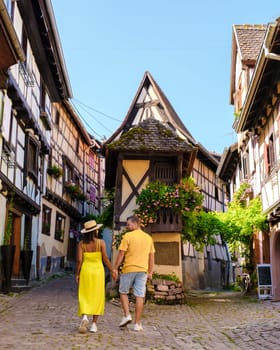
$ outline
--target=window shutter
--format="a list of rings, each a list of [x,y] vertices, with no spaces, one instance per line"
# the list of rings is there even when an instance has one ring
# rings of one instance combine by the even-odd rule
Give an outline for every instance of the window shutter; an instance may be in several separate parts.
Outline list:
[[[90,200],[91,202],[95,202],[96,200],[96,190],[95,186],[91,185],[90,188]]]
[[[268,172],[269,174],[269,169],[268,154],[268,146],[265,142],[264,147],[264,167],[266,175]]]

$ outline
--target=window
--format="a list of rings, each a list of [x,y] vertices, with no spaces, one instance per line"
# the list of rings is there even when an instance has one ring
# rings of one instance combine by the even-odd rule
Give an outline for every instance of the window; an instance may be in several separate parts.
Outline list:
[[[270,167],[270,170],[272,170],[272,169],[275,165],[275,155],[274,142],[274,138],[272,133],[269,139],[268,152],[268,163]]]
[[[90,201],[95,203],[96,199],[96,189],[94,185],[91,185],[90,188]]]
[[[58,212],[56,213],[55,230],[55,239],[60,241],[63,242],[64,240],[65,222],[65,217]]]
[[[249,155],[248,148],[244,153],[242,157],[242,171],[243,179],[248,179],[249,173]]]
[[[215,186],[215,199],[218,200],[219,200],[219,190],[217,186]]]
[[[89,168],[90,167],[93,171],[95,166],[94,156],[91,152],[88,157]]]
[[[23,249],[26,250],[31,250],[32,233],[32,217],[27,215],[25,217],[24,234],[24,240]]]
[[[32,177],[35,182],[39,181],[38,180],[38,146],[34,139],[28,135],[26,137],[27,148],[26,146],[26,168],[28,176]]]
[[[46,235],[50,236],[51,218],[51,209],[48,207],[44,205],[43,204],[42,219],[42,233]]]
[[[171,162],[160,161],[155,163],[154,168],[154,180],[152,181],[160,181],[168,185],[173,185],[176,181],[176,169],[177,171],[176,165],[174,160],[169,161]]]
[[[40,90],[40,110],[41,112],[45,112],[46,110],[46,90],[44,85],[42,81],[41,83]]]
[[[24,50],[25,57],[27,57],[27,36],[25,28],[23,28],[22,31],[22,37],[21,41],[23,52]],[[25,63],[26,65],[26,60]]]
[[[64,172],[64,180],[66,183],[70,183],[73,182],[74,184],[74,170],[72,165],[67,161],[65,161],[64,169],[63,174]]]
[[[80,142],[78,141],[80,141],[78,137],[77,136],[76,143],[76,153],[79,154],[79,146]]]
[[[70,184],[70,183],[78,185],[80,184],[79,177],[77,173],[74,168],[74,166],[70,160],[68,158],[64,157],[64,167],[63,171],[64,177],[64,182]]]
[[[275,166],[276,164],[275,151],[274,138],[273,134],[271,134],[268,141],[268,144],[265,144],[265,151],[264,155],[266,172],[269,173],[270,173]]]
[[[59,127],[60,117],[60,115],[58,111],[56,111],[55,118],[55,124],[58,128]]]

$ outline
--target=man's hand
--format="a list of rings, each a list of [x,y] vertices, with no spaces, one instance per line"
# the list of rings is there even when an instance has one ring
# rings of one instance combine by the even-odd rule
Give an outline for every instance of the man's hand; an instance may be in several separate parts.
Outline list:
[[[114,269],[112,272],[112,277],[115,282],[118,278],[118,270]]]

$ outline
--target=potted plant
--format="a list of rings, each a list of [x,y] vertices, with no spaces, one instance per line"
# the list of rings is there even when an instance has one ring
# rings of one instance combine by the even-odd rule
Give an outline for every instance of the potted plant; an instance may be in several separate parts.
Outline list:
[[[10,206],[8,210],[6,223],[3,241],[3,243],[1,246],[1,253],[2,261],[3,275],[4,279],[2,282],[2,288],[4,293],[8,293],[10,291],[11,285],[11,280],[15,251],[15,245],[11,245],[11,238],[13,231],[13,214],[11,210],[13,203],[12,199],[11,198],[10,205]]]
[[[87,200],[88,198],[86,194],[82,192],[80,186],[74,183],[68,183],[68,182],[64,184],[65,191],[70,195],[73,200],[77,199],[83,202]]]
[[[31,250],[30,243],[28,239],[28,236],[25,232],[24,240],[24,244],[23,248],[20,253],[21,262],[22,268],[23,276],[26,281],[26,285],[27,284],[29,283],[31,267],[32,264],[33,250]]]
[[[76,198],[80,201],[83,202],[87,200],[88,198],[88,196],[84,193],[81,191],[80,192],[76,194]]]
[[[61,168],[55,165],[52,166],[47,169],[47,173],[51,176],[52,176],[57,179],[61,176],[62,176],[63,172]]]
[[[73,198],[75,198],[78,193],[79,193],[79,186],[77,184],[70,182],[66,182],[64,185],[65,191]]]

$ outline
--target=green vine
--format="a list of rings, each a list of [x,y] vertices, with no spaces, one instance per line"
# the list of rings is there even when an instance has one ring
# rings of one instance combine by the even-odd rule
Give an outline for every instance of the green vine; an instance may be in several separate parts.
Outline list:
[[[234,194],[232,202],[229,203],[227,212],[223,213],[215,213],[215,217],[219,222],[220,232],[225,240],[228,244],[232,255],[235,256],[237,250],[241,256],[245,258],[246,265],[250,266],[254,266],[253,255],[253,236],[255,232],[268,230],[268,224],[267,219],[262,210],[262,205],[260,197],[256,197],[251,200],[246,200],[251,190],[249,184],[244,182]]]
[[[12,235],[13,229],[13,214],[11,208],[12,210],[13,204],[13,197],[11,197],[9,209],[8,208],[7,220],[4,234],[3,241],[3,245],[7,245],[11,242],[10,241]]]

